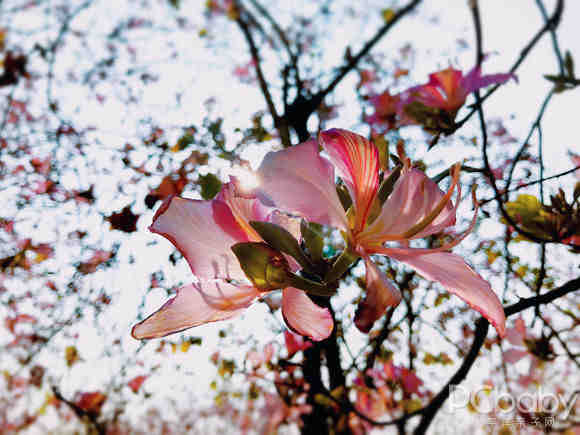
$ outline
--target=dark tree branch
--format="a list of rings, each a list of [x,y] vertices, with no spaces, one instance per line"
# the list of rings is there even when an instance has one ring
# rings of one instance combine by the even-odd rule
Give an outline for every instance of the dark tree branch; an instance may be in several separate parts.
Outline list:
[[[418,412],[423,415],[419,424],[414,433],[417,434],[424,434],[438,411],[443,405],[450,393],[450,386],[459,384],[465,379],[469,371],[473,365],[484,342],[489,328],[489,323],[484,318],[480,318],[476,323],[475,337],[469,352],[461,365],[457,371],[445,386],[432,400],[426,407]],[[506,317],[516,314],[526,309],[540,305],[545,305],[576,290],[580,289],[580,278],[576,278],[566,283],[560,287],[544,294],[520,300],[519,302],[509,306],[504,309]]]
[[[517,191],[529,186],[551,180],[556,179],[574,172],[580,169],[580,165],[570,169],[554,175],[547,177],[538,179],[527,183],[521,184],[516,187],[509,190],[505,190],[501,195],[502,195],[508,192],[512,192]],[[495,196],[490,198],[479,201],[480,206],[488,203],[499,198]],[[483,169],[477,172],[485,172]],[[463,166],[462,169],[466,169]]]
[[[289,57],[290,62],[295,74],[297,84],[301,89],[301,83],[299,78],[298,61],[297,55],[292,51],[290,43],[285,33],[277,22],[268,11],[268,10],[261,5],[257,0],[249,0],[254,7],[258,10],[271,25],[278,37],[282,43]]]
[[[580,368],[580,363],[578,360],[578,355],[573,354],[566,342],[560,335],[560,333],[551,325],[549,321],[542,316],[539,316],[544,324],[551,332],[550,339],[552,336],[556,338],[568,356],[570,360],[574,362],[577,367]]]
[[[580,289],[580,277],[578,277],[569,281],[561,286],[544,294],[522,299],[518,302],[504,308],[504,311],[507,317],[520,312],[537,305],[545,305],[576,290]]]
[[[558,64],[560,75],[563,75],[565,71],[564,66],[564,61],[559,46],[558,39],[556,33],[556,25],[550,25],[549,29],[551,36],[554,54],[555,54]],[[536,0],[536,3],[539,9],[546,24],[549,22],[549,17],[546,10],[542,0]]]
[[[283,122],[278,114],[274,103],[265,77],[262,68],[258,49],[251,32],[248,21],[251,17],[248,11],[244,8],[243,10],[239,4],[240,12],[236,21],[246,40],[253,60],[261,92],[264,97],[269,112],[272,117],[275,126],[278,130],[284,147],[288,147],[291,146],[287,123]]]
[[[325,396],[372,425],[382,427],[400,424],[415,416],[422,415],[419,425],[413,432],[418,435],[424,434],[435,416],[450,394],[450,386],[459,384],[465,379],[478,356],[479,352],[485,341],[489,327],[489,322],[481,316],[476,322],[476,327],[474,335],[474,340],[467,355],[458,369],[438,394],[433,398],[429,404],[422,408],[398,418],[386,421],[376,421],[359,412],[350,401],[338,399],[330,395],[329,391],[321,387]],[[580,278],[576,278],[545,294],[523,299],[516,303],[503,308],[507,318],[529,308],[534,307],[538,304],[547,304],[574,291],[580,289]]]
[[[99,435],[106,435],[106,430],[104,424],[98,422],[98,417],[93,413],[81,408],[75,403],[65,398],[57,387],[53,385],[51,388],[54,395],[56,399],[66,404],[75,414],[80,420],[93,426],[96,431]]]
[[[543,102],[537,117],[536,118],[529,131],[527,136],[518,150],[511,165],[506,182],[505,191],[507,200],[507,192],[508,192],[513,178],[513,174],[516,166],[528,145],[528,143],[532,136],[535,129],[539,127],[544,114],[551,99],[554,94],[553,90],[550,90]]]
[[[474,340],[468,353],[457,371],[443,388],[422,411],[422,416],[418,426],[413,433],[416,435],[425,434],[429,426],[437,413],[449,396],[451,386],[459,384],[464,380],[475,362],[484,343],[489,329],[489,322],[483,318],[479,318],[476,324]]]
[[[425,433],[438,411],[449,396],[451,386],[458,384],[464,380],[478,356],[479,352],[485,341],[489,327],[489,322],[481,317],[476,324],[475,336],[470,351],[457,371],[445,386],[424,409],[421,420],[414,433],[418,435]],[[580,287],[580,278],[572,282],[571,286],[569,282],[561,288],[545,294],[526,299],[505,309],[506,317],[527,308],[549,302]],[[497,196],[498,192],[493,173],[491,172],[487,152],[487,133],[481,98],[479,92],[475,90],[476,107],[479,117],[483,142],[483,155],[485,167],[488,171],[488,176]],[[483,57],[481,23],[477,0],[470,2],[476,37],[476,58],[479,65]],[[500,199],[499,201],[503,214],[507,216]]]
[[[378,335],[371,340],[372,345],[372,349],[367,358],[365,368],[365,372],[369,369],[373,368],[374,364],[379,353],[383,342],[387,339],[392,329],[390,324],[395,309],[394,307],[389,309],[385,317],[384,322],[380,331]]]

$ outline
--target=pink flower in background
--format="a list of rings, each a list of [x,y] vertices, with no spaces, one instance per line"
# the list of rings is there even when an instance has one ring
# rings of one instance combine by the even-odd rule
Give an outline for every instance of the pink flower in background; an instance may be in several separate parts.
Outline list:
[[[293,404],[289,405],[284,402],[280,396],[265,392],[264,395],[264,405],[260,411],[262,415],[261,421],[266,424],[261,428],[262,430],[258,432],[263,435],[269,435],[277,432],[278,427],[285,422],[299,422],[302,414],[308,414],[312,412],[312,408],[311,405],[305,404]]]
[[[253,73],[256,63],[254,59],[245,64],[237,66],[233,71],[233,75],[238,78],[241,82],[249,84],[253,83],[255,80],[255,76]]]
[[[256,350],[250,350],[246,355],[246,361],[250,364],[250,368],[254,370],[258,369],[261,366],[271,361],[275,351],[273,343],[268,343],[261,352]]]
[[[359,70],[360,81],[357,85],[357,89],[360,89],[362,87],[369,88],[372,84],[373,82],[377,81],[377,75],[375,71],[370,69]]]
[[[294,333],[290,331],[286,330],[284,334],[285,343],[288,355],[287,358],[291,358],[293,355],[299,351],[305,350],[312,346],[311,342],[305,340],[303,336]]]
[[[549,341],[542,337],[536,337],[528,330],[522,317],[519,317],[514,323],[513,327],[507,329],[506,334],[506,339],[512,346],[508,349],[503,351],[503,358],[506,363],[513,364],[517,363],[525,358],[529,358],[529,367],[524,375],[520,375],[518,382],[524,389],[533,383],[538,383],[542,380],[544,361],[550,361],[554,359],[555,355]]]
[[[480,67],[476,66],[468,73],[464,76],[462,71],[450,67],[446,69],[430,74],[428,83],[410,89],[406,91],[400,105],[405,106],[415,101],[419,102],[429,107],[439,108],[449,112],[455,112],[464,104],[467,97],[470,93],[481,88],[494,84],[501,84],[516,76],[509,73],[497,74],[482,76]]]
[[[139,339],[160,337],[206,323],[230,318],[241,313],[264,293],[249,283],[231,247],[238,242],[262,242],[261,238],[250,225],[249,221],[270,221],[286,227],[293,234],[298,235],[298,226],[275,211],[263,205],[255,198],[238,197],[234,183],[227,183],[222,189],[219,195],[211,201],[192,200],[176,197],[168,198],[156,213],[150,230],[167,238],[183,254],[198,282],[179,288],[176,297],[164,304],[158,311],[133,327],[132,336]],[[289,287],[283,290],[282,313],[289,327],[298,333],[306,335],[315,340],[322,340],[329,335],[333,327],[332,317],[327,309],[319,307],[301,290]]]
[[[440,119],[441,115],[431,109],[439,109],[450,114],[453,120],[460,107],[464,105],[467,97],[473,91],[490,85],[503,83],[516,76],[510,73],[481,76],[481,68],[476,67],[464,76],[462,71],[450,68],[430,74],[428,83],[410,88],[398,94],[391,95],[388,89],[381,93],[368,99],[376,111],[365,119],[373,128],[389,130],[408,125],[423,124],[425,128],[437,130],[445,127],[449,120],[444,117]]]
[[[575,167],[579,167],[580,165],[580,155],[575,153],[569,152],[570,159],[571,159],[573,164]],[[580,169],[579,169],[574,172],[576,178],[580,179]]]
[[[383,93],[370,97],[369,101],[374,108],[374,113],[366,117],[366,120],[372,127],[383,126],[389,129],[396,128],[398,124],[397,119],[398,110],[400,103],[400,95],[391,95],[388,89],[383,92]]]
[[[367,295],[356,312],[355,323],[361,331],[368,332],[376,320],[383,315],[387,307],[397,305],[401,298],[400,292],[371,259],[372,254],[386,255],[407,265],[426,278],[440,283],[450,292],[460,297],[489,320],[502,337],[505,333],[505,317],[502,305],[488,283],[459,256],[448,251],[462,240],[474,228],[476,213],[468,230],[453,241],[439,248],[430,249],[408,248],[409,241],[438,233],[455,224],[457,204],[452,205],[451,198],[459,179],[459,165],[453,166],[451,186],[447,192],[443,191],[421,171],[411,168],[409,159],[404,158],[404,168],[391,193],[383,205],[378,197],[379,185],[379,156],[376,147],[362,136],[343,130],[333,129],[321,133],[318,141],[311,140],[291,148],[267,154],[258,171],[259,185],[255,192],[264,201],[281,209],[297,213],[312,221],[338,228],[344,233],[350,250],[363,258],[366,268]],[[345,213],[335,189],[334,168],[348,189],[353,206]],[[318,154],[319,143],[329,156],[329,161]],[[399,242],[397,247],[385,246],[385,242]],[[456,197],[460,198],[460,188]]]

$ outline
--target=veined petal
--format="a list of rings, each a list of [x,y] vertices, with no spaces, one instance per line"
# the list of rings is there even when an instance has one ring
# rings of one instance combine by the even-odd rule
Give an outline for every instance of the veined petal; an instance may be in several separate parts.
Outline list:
[[[282,307],[282,314],[289,328],[298,334],[307,336],[316,341],[320,341],[326,338],[331,334],[333,327],[333,322],[332,317],[328,309],[320,307],[314,303],[304,291],[290,287],[283,290]]]
[[[180,288],[175,297],[167,302],[157,311],[144,320],[133,327],[131,335],[136,339],[157,338],[206,323],[225,319],[235,316],[250,305],[260,293],[252,286],[235,286],[224,281],[214,281],[188,285]]]
[[[461,85],[463,73],[450,67],[446,69],[430,75],[430,80],[428,85],[434,86],[440,89],[444,92],[445,96],[443,105],[437,107],[451,111],[459,109],[464,103],[468,92],[465,92]]]
[[[248,240],[253,242],[262,241],[261,238],[248,222],[252,221],[265,221],[272,210],[261,203],[257,198],[247,197],[243,197],[237,194],[234,181],[224,185],[217,198],[227,204],[236,222],[246,235]]]
[[[245,280],[245,275],[240,267],[238,260],[230,249],[235,243],[248,241],[247,235],[239,225],[226,203],[220,200],[206,201],[193,200],[176,197],[171,197],[164,202],[155,215],[149,230],[165,237],[181,252],[188,262],[194,274],[201,279],[216,278],[227,278],[241,280]]]
[[[392,192],[383,206],[381,212],[374,222],[358,237],[362,244],[368,244],[388,241],[421,238],[441,231],[445,228],[454,224],[456,219],[455,213],[456,207],[449,200],[443,207],[439,214],[424,228],[415,234],[408,237],[404,234],[413,227],[417,225],[433,212],[442,202],[446,194],[430,179],[421,171],[417,169],[412,169],[407,171],[398,179]],[[452,192],[450,187],[449,197]]]
[[[426,278],[441,283],[449,292],[458,296],[483,315],[496,329],[500,337],[504,337],[506,331],[504,310],[498,298],[491,288],[490,284],[478,274],[458,255],[447,252],[438,252],[418,255],[398,253],[388,255],[391,257],[409,266]]]
[[[370,254],[380,254],[388,256],[392,256],[398,253],[406,255],[422,255],[430,253],[449,251],[467,237],[472,232],[477,220],[477,212],[479,207],[475,195],[475,189],[473,189],[472,194],[475,206],[472,219],[470,224],[466,230],[459,234],[451,241],[437,248],[409,248],[407,241],[401,241],[401,246],[406,242],[407,246],[393,247],[375,246],[365,249]]]
[[[369,257],[365,257],[366,277],[366,297],[359,305],[355,315],[355,324],[360,331],[366,333],[372,329],[374,322],[384,314],[388,306],[397,306],[401,299],[401,293]]]
[[[379,171],[380,161],[378,151],[375,145],[360,135],[342,129],[333,129],[322,132],[319,136],[320,143],[328,154],[331,161],[337,169],[339,175],[346,185],[354,201],[355,209],[355,231],[360,231],[364,226],[379,185]]]
[[[434,86],[441,88],[447,96],[451,95],[458,86],[462,78],[462,72],[451,67],[447,67],[449,68],[430,74],[429,76],[429,80],[428,84]]]
[[[336,192],[334,177],[334,169],[330,163],[319,155],[317,141],[311,140],[281,151],[267,153],[257,173],[260,184],[254,191],[258,197],[268,204],[273,205],[285,211],[298,214],[311,221],[333,226],[344,230],[348,229],[346,216]]]

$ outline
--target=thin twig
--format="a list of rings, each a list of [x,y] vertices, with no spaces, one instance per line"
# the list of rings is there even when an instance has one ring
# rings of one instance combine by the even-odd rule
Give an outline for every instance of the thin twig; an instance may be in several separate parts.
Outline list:
[[[359,61],[371,51],[371,50],[388,31],[402,18],[416,7],[423,0],[413,0],[406,6],[396,12],[394,16],[381,27],[376,33],[363,47],[358,53],[350,58],[345,65],[340,68],[338,73],[335,78],[331,81],[329,85],[318,93],[316,95],[321,101],[341,82],[344,77],[356,67]]]
[[[532,38],[530,42],[523,48],[518,58],[510,69],[510,73],[515,73],[534,47],[539,41],[544,34],[552,29],[555,29],[559,23],[563,10],[564,0],[558,0],[553,14],[545,23]],[[502,85],[500,84],[493,86],[493,87],[483,95],[479,104],[481,104],[486,100]],[[457,122],[457,128],[461,127],[477,110],[475,106],[463,119]]]

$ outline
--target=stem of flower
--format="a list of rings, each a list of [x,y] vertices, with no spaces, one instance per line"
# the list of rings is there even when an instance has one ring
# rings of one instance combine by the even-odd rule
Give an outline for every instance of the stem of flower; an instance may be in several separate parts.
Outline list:
[[[305,291],[313,295],[325,297],[330,297],[336,293],[336,289],[330,289],[324,284],[319,283],[315,282],[295,274],[288,274],[288,285]]]

